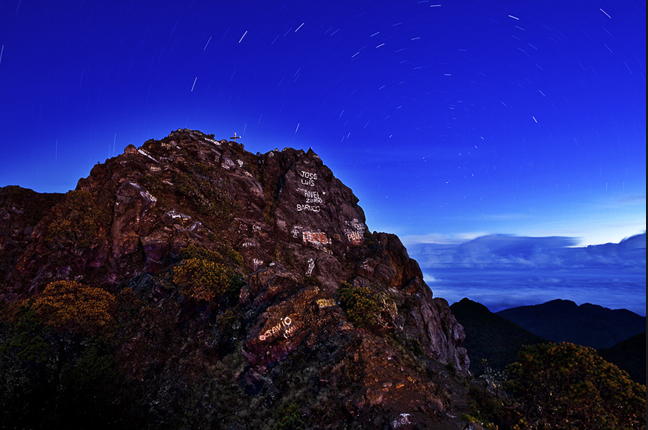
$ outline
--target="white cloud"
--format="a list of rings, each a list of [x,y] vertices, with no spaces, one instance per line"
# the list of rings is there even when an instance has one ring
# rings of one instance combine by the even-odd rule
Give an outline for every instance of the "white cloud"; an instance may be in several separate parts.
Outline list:
[[[574,247],[577,243],[576,238],[559,236],[539,237],[530,237],[506,235],[487,235],[459,243],[442,243],[429,241],[430,237],[423,237],[423,241],[416,241],[414,237],[409,237],[408,251],[411,257],[417,260],[422,268],[430,270],[436,268],[503,268],[507,269],[540,268],[561,269],[579,267],[616,267],[631,271],[645,270],[646,258],[645,244],[646,238],[645,233],[633,237],[619,244],[615,243],[586,247]]]
[[[437,244],[441,245],[458,244],[474,239],[478,237],[488,235],[486,232],[467,232],[463,233],[432,233],[424,235],[411,235],[400,237],[401,241],[407,248],[409,245],[426,244]]]

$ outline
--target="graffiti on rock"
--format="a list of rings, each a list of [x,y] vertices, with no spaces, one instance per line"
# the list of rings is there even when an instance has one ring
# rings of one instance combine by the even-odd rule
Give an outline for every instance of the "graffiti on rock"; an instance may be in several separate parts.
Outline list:
[[[310,258],[308,261],[308,268],[306,272],[306,276],[311,276],[312,273],[315,267],[315,262],[313,258]]]
[[[321,310],[321,308],[324,308],[334,306],[336,306],[336,304],[334,300],[332,299],[318,299],[316,302]]]
[[[273,338],[282,333],[284,338],[288,338],[288,335],[292,334],[296,329],[296,327],[292,325],[294,323],[290,317],[283,317],[279,323],[273,326],[267,330],[263,333],[259,335],[259,340],[264,341],[269,340]]]
[[[297,203],[296,208],[298,212],[305,211],[316,212],[314,213],[320,212],[320,207],[318,206],[314,206],[306,204],[302,205]]]
[[[316,205],[323,203],[323,200],[317,190],[309,190],[302,188],[297,188],[297,191],[303,193],[305,200],[304,204],[297,204],[296,208],[298,212],[305,211],[316,212],[314,213],[320,212],[320,207]],[[315,187],[315,183],[318,178],[317,173],[303,171],[299,172],[301,186],[302,185],[310,187]]]
[[[351,220],[353,221],[345,221],[345,226],[344,231],[348,239],[351,244],[356,245],[360,245],[364,240],[364,235],[366,228],[365,224],[356,219]]]
[[[308,232],[306,231],[302,233],[303,243],[322,244],[328,244],[329,242],[326,233],[322,232]]]

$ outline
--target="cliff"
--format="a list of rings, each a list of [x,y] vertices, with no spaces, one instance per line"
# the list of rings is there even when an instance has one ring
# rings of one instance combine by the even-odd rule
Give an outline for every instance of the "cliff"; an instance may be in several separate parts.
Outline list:
[[[395,234],[370,232],[357,199],[314,152],[286,148],[262,154],[247,153],[242,145],[187,129],[175,131],[162,140],[149,140],[139,148],[129,145],[122,154],[94,167],[89,177],[79,180],[76,190],[63,195],[44,195],[8,187],[0,191],[0,296],[5,308],[39,297],[53,281],[70,281],[102,289],[117,298],[113,313],[118,328],[112,337],[117,364],[130,384],[147,395],[147,423],[172,422],[220,422],[218,428],[255,428],[262,421],[267,428],[280,425],[290,407],[304,424],[316,428],[339,428],[341,424],[371,428],[461,428],[460,415],[466,401],[460,378],[469,375],[469,360],[462,344],[465,334],[443,298],[434,298],[419,269]],[[159,399],[161,387],[193,386],[208,379],[230,388],[236,402],[219,406],[223,399],[200,385],[203,398],[193,409],[208,408],[199,418],[185,418],[189,412],[171,412],[173,401]],[[221,289],[204,290],[214,276],[225,276]],[[25,204],[24,193],[33,193],[32,205]]]

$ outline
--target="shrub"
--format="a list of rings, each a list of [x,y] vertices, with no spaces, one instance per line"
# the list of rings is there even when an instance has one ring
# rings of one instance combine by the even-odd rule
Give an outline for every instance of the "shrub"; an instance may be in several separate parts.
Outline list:
[[[371,327],[375,325],[380,311],[379,300],[375,292],[367,287],[354,287],[347,282],[342,282],[339,287],[337,292],[342,307],[345,311],[350,322],[360,328],[365,327]]]
[[[226,250],[226,254],[229,259],[238,266],[243,266],[244,264],[244,259],[240,253],[233,249],[229,248]]]
[[[33,308],[23,302],[13,317],[13,324],[7,324],[5,327],[9,329],[0,343],[0,357],[4,357],[7,352],[14,351],[19,362],[40,362],[45,361],[51,352],[50,347],[44,339],[46,331],[40,322]]]
[[[108,327],[113,322],[112,311],[115,299],[113,295],[99,288],[86,286],[73,281],[57,281],[47,285],[44,291],[35,298],[33,307],[42,322],[58,330],[67,330],[75,332],[94,334],[100,333]]]
[[[131,422],[130,417],[124,411],[124,392],[119,391],[120,376],[116,370],[113,349],[106,339],[62,331],[58,332],[41,324],[32,305],[24,304],[16,314],[14,324],[0,324],[0,415],[0,428],[7,429],[83,428],[102,429],[116,428],[125,429],[124,422]]]
[[[242,276],[235,272],[231,272],[229,279],[229,286],[227,292],[227,294],[230,300],[235,303],[238,302],[239,297],[241,288],[245,285],[245,283]]]
[[[110,217],[95,204],[91,192],[79,190],[67,192],[64,203],[54,207],[55,218],[47,228],[45,240],[48,245],[71,246],[86,248],[105,239],[109,227]]]
[[[217,218],[229,218],[236,207],[236,203],[228,197],[227,192],[207,178],[202,178],[196,174],[176,173],[173,177],[174,188],[177,194],[185,198],[194,205],[198,213]]]
[[[181,258],[186,260],[189,259],[198,259],[210,261],[216,263],[222,263],[223,259],[222,255],[217,251],[212,251],[205,248],[195,246],[194,244],[190,244],[181,250],[180,253]]]
[[[646,397],[646,387],[630,380],[628,374],[614,365],[603,360],[594,349],[567,343],[556,344],[548,343],[523,347],[518,356],[518,361],[506,368],[511,378],[508,387],[519,403],[520,411],[525,418],[520,424],[520,428],[531,429],[634,429],[645,428]]]
[[[174,269],[173,282],[181,287],[181,293],[198,300],[202,300],[211,301],[225,293],[230,285],[231,272],[223,265],[206,260],[196,258],[192,258],[185,261]]]
[[[217,317],[217,325],[224,333],[228,333],[232,332],[235,328],[234,326],[240,316],[232,309],[228,309]]]
[[[296,430],[305,428],[305,424],[304,419],[302,415],[299,410],[299,406],[293,403],[288,405],[281,408],[278,412],[278,418],[273,429],[278,430]]]

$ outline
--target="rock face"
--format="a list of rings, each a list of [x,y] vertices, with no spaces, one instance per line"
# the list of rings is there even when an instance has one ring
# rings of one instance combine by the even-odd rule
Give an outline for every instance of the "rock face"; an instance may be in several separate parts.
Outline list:
[[[28,189],[24,189],[17,186],[8,186],[0,189],[0,282],[2,282],[7,274],[11,272],[27,246],[33,242],[34,236],[34,228],[51,209],[55,205],[63,199],[63,194],[41,194]]]
[[[194,336],[205,346],[224,315],[236,315],[230,351],[201,359],[206,369],[225,357],[237,353],[246,360],[231,379],[252,399],[275,399],[289,396],[280,387],[291,389],[286,374],[309,381],[301,412],[319,428],[338,428],[339,422],[316,422],[328,413],[362,428],[452,428],[460,387],[456,379],[469,374],[469,358],[461,345],[466,335],[444,299],[433,297],[418,266],[395,235],[368,231],[363,212],[351,190],[339,181],[312,150],[277,149],[264,154],[250,154],[238,142],[218,141],[198,131],[178,130],[160,141],[148,140],[140,149],[130,145],[122,154],[94,167],[89,177],[79,180],[76,191],[50,198],[40,217],[32,217],[31,223],[6,223],[10,208],[0,206],[2,271],[0,281],[6,285],[0,293],[6,302],[39,294],[48,283],[58,280],[74,280],[118,294],[129,287],[144,301],[160,310],[182,308],[171,324],[188,331],[186,318],[194,320]],[[217,303],[193,303],[184,297],[170,278],[190,245],[205,252],[218,252],[244,279],[237,296]],[[353,291],[364,291],[377,300],[376,314],[366,326],[353,319],[341,301],[338,289],[343,282]],[[15,247],[7,258],[8,244],[21,243],[18,255]]]

